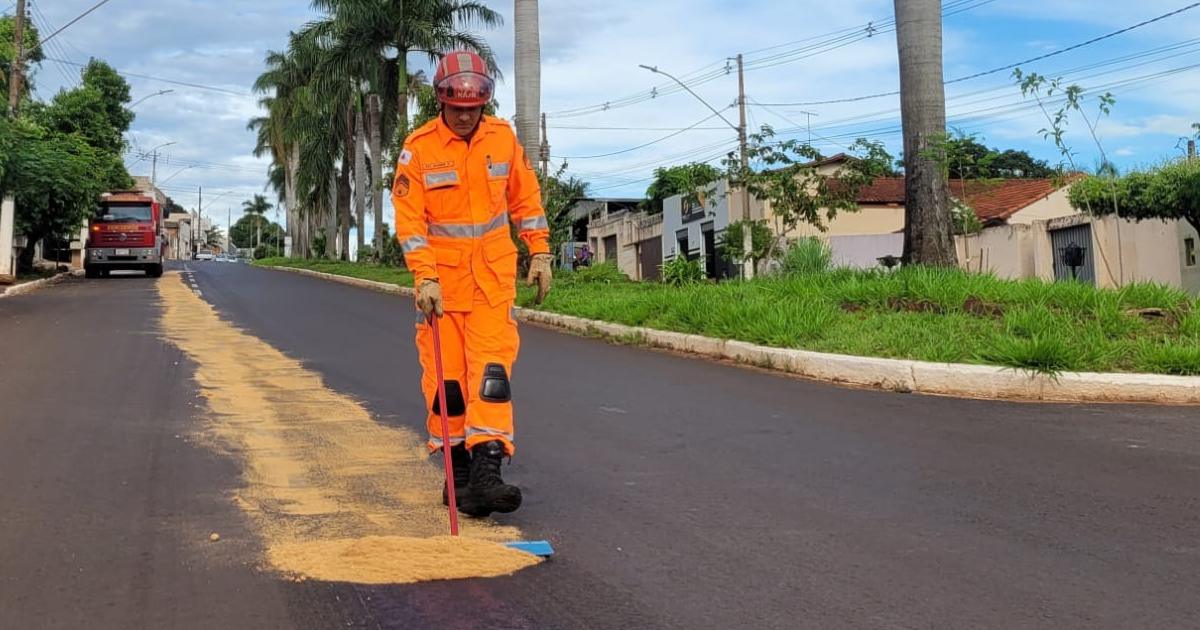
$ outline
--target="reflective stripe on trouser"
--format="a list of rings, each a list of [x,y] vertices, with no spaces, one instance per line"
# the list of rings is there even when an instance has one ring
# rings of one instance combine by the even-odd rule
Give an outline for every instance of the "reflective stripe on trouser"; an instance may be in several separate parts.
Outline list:
[[[512,316],[512,301],[492,307],[485,294],[476,286],[471,312],[447,312],[439,320],[443,365],[446,381],[458,381],[465,399],[466,414],[449,418],[451,444],[456,444],[465,439],[467,448],[492,440],[503,442],[509,455],[513,454],[513,414],[511,402],[490,402],[481,397],[482,385],[486,368],[490,364],[501,365],[510,379],[519,347],[519,340],[516,323]],[[437,400],[437,387],[431,327],[419,316],[416,327],[416,339],[422,371],[422,391],[425,397],[430,450],[441,448],[440,416],[432,411]]]

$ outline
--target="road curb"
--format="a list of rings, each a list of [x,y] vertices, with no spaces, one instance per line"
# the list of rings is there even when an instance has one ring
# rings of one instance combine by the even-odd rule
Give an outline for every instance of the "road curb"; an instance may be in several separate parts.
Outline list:
[[[907,392],[968,398],[1060,402],[1148,403],[1193,405],[1200,404],[1200,377],[1121,373],[1063,373],[1054,377],[1013,369],[967,364],[949,364],[822,353],[803,350],[767,347],[740,341],[720,339],[593,320],[517,306],[516,314],[519,319],[576,333],[735,362],[788,373],[820,381],[898,392]],[[390,284],[288,267],[269,267],[393,294],[412,296],[414,290]]]
[[[60,272],[54,276],[20,284],[8,286],[2,291],[0,291],[0,298],[11,297],[27,294],[35,291],[43,287],[59,283],[69,276],[76,275],[82,275],[74,271]]]

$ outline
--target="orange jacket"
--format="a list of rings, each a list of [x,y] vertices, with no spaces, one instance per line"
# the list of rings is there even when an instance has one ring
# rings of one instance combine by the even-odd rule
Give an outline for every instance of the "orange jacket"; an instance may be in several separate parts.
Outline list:
[[[541,203],[539,182],[511,127],[505,121],[484,115],[469,144],[446,126],[440,116],[411,133],[398,160],[392,192],[397,237],[416,285],[427,279],[440,280],[446,310],[470,311],[475,287],[479,286],[493,306],[515,299],[517,251],[510,234],[511,223],[532,254],[549,252],[549,229]]]

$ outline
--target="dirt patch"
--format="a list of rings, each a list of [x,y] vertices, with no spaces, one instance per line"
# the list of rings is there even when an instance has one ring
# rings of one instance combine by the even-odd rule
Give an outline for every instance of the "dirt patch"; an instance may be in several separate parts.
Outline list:
[[[993,318],[1001,318],[1004,314],[1003,308],[999,305],[988,303],[977,297],[971,296],[966,299],[963,304],[963,310],[968,314],[980,317]]]
[[[892,297],[888,301],[888,307],[893,310],[899,312],[928,313],[941,314],[945,314],[945,309],[939,305],[927,300],[912,300],[908,298]]]
[[[844,311],[848,313],[859,313],[863,311],[864,307],[857,303],[847,301],[841,303],[840,308]]]
[[[462,519],[462,537],[442,540],[448,529],[446,510],[440,503],[441,475],[429,460],[423,441],[414,431],[381,425],[356,401],[325,386],[320,376],[270,345],[220,319],[209,304],[193,293],[177,275],[164,277],[158,284],[163,311],[161,333],[197,363],[195,376],[211,414],[201,434],[204,443],[234,456],[242,465],[242,487],[235,490],[234,502],[252,518],[266,547],[267,565],[289,575],[363,583],[394,583],[502,575],[539,563],[539,558],[503,546],[502,541],[522,539],[520,530],[480,519]]]

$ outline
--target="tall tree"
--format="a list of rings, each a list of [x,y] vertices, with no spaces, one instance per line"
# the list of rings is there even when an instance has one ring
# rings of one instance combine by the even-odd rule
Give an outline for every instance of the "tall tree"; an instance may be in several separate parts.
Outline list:
[[[710,164],[697,162],[681,165],[656,168],[653,173],[654,180],[646,190],[646,198],[641,204],[644,209],[653,215],[663,212],[663,201],[667,198],[678,194],[685,195],[684,203],[688,205],[697,205],[701,203],[700,194],[707,186],[721,177],[721,171]]]
[[[539,20],[538,0],[515,0],[514,14],[515,44],[516,113],[515,120],[516,132],[528,159],[540,164],[540,86],[541,82]]]
[[[366,158],[364,148],[365,134],[364,113],[361,106],[355,112],[355,127],[353,136],[354,148],[353,152],[354,156],[354,205],[356,218],[357,250],[362,251],[365,244],[365,213],[367,198],[367,185]]]
[[[257,231],[255,243],[256,248],[261,242],[261,226],[266,212],[273,207],[262,194],[256,194],[252,199],[243,202],[242,207],[248,217],[252,217],[253,224]]]
[[[905,223],[903,257],[907,263],[952,266],[957,264],[948,186],[940,167],[928,154],[932,141],[945,134],[946,121],[943,79],[941,7],[940,0],[894,0],[900,75],[901,101],[906,186]]]

